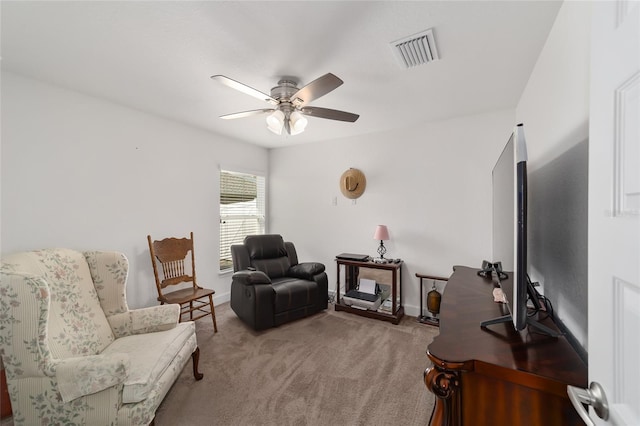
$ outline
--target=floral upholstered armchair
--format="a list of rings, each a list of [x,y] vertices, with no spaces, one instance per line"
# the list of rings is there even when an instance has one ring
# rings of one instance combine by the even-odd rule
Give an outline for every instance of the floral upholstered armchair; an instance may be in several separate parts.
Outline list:
[[[14,425],[31,424],[144,425],[152,422],[157,408],[191,356],[194,374],[199,381],[202,377],[197,368],[199,351],[193,322],[178,323],[179,305],[164,305],[134,310],[128,309],[125,289],[128,272],[128,261],[123,254],[116,252],[78,252],[66,249],[52,249],[13,254],[2,259],[0,270],[0,355],[4,364],[12,407]]]

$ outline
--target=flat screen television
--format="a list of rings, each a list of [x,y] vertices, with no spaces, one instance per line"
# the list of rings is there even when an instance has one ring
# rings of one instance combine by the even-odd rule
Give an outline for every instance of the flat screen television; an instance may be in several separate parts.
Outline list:
[[[488,270],[497,278],[506,299],[509,314],[482,323],[483,328],[494,323],[511,322],[516,330],[522,330],[531,325],[548,334],[557,335],[559,334],[528,317],[527,303],[530,299],[535,309],[540,310],[539,297],[529,279],[527,272],[527,205],[528,201],[527,182],[527,151],[523,125],[519,123],[515,128],[497,161],[492,172],[492,194],[493,204],[492,235],[493,239],[492,248],[493,263],[484,262],[489,266]]]

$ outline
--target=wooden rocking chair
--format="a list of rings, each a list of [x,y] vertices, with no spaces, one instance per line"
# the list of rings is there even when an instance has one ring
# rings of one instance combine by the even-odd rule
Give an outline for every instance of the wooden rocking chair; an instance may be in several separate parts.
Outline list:
[[[215,333],[217,328],[214,304],[212,298],[215,290],[199,287],[196,280],[195,259],[193,241],[193,232],[190,232],[190,238],[167,238],[157,241],[152,241],[151,236],[147,236],[158,294],[157,300],[162,304],[179,304],[181,308],[180,317],[180,322],[184,321],[182,317],[188,313],[188,320],[196,320],[211,314]],[[167,287],[191,282],[193,286],[171,291],[167,291]],[[185,265],[189,251],[191,255],[191,275],[188,275]],[[158,263],[161,267],[162,278],[159,273]]]

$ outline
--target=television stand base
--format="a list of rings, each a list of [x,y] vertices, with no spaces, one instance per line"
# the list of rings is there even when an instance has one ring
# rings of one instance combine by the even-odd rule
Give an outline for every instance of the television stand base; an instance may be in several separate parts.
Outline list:
[[[531,318],[527,318],[526,321],[527,326],[530,326],[537,329],[540,332],[551,337],[559,337],[563,334],[558,332],[546,326]],[[485,328],[490,325],[508,322],[512,322],[512,315],[506,315],[500,317],[485,321],[480,324],[481,328]]]

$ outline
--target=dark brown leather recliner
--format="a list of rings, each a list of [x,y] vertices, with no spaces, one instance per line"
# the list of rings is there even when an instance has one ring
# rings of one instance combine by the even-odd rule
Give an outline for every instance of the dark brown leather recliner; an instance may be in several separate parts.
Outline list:
[[[240,319],[255,330],[261,330],[277,326],[290,321],[311,315],[327,308],[328,304],[328,279],[323,264],[316,262],[298,263],[297,254],[293,243],[284,241],[280,234],[246,236],[243,245],[231,245],[234,273],[232,278],[230,306]]]

